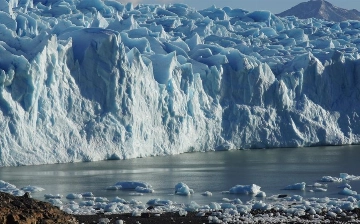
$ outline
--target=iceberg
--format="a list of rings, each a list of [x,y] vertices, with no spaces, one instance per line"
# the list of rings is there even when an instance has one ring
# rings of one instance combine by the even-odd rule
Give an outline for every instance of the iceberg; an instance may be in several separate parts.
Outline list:
[[[304,182],[300,182],[302,183],[297,183],[289,185],[284,188],[286,190],[305,190],[306,186],[306,183]]]
[[[255,184],[250,184],[252,185],[237,185],[231,188],[229,191],[230,194],[252,194],[256,195],[260,194],[259,197],[264,192],[260,191],[260,189],[261,187]]]
[[[194,194],[194,190],[189,188],[187,184],[181,182],[175,185],[175,194],[177,195],[181,195],[188,196],[192,194]]]
[[[166,155],[197,151],[284,147],[301,147],[317,145],[339,145],[360,143],[359,109],[360,105],[360,59],[359,22],[349,21],[338,23],[314,19],[301,20],[295,17],[280,18],[268,11],[249,12],[243,9],[219,8],[215,6],[198,11],[183,4],[153,5],[141,4],[135,6],[131,4],[124,5],[116,1],[64,0],[49,1],[39,0],[16,1],[2,0],[0,10],[0,124],[2,132],[0,140],[0,166],[11,166],[119,159]]]

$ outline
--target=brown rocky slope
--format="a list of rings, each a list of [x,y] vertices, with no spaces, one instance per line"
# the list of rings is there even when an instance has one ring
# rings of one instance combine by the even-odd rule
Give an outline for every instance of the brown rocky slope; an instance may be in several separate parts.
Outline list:
[[[11,195],[6,193],[0,192],[0,223],[7,224],[53,224],[58,223],[69,224],[78,223],[78,221],[72,216],[62,211],[58,208],[54,206],[49,203],[40,201],[30,198],[28,194],[19,197]]]

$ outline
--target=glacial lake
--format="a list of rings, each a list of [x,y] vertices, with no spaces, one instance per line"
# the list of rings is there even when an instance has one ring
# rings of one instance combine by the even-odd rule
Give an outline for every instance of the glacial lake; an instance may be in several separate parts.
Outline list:
[[[45,201],[44,194],[62,194],[64,202],[69,201],[65,198],[68,193],[92,192],[96,197],[106,197],[110,200],[116,196],[129,200],[133,199],[141,201],[145,204],[148,200],[157,198],[170,200],[179,203],[189,203],[193,201],[203,205],[212,202],[222,202],[223,198],[233,199],[239,198],[244,202],[255,198],[249,195],[222,194],[237,184],[244,185],[255,184],[260,186],[267,196],[279,194],[298,195],[305,197],[328,197],[341,198],[346,196],[338,194],[340,183],[328,183],[327,192],[310,192],[308,186],[305,191],[283,190],[287,185],[302,182],[313,184],[318,181],[324,176],[340,177],[340,173],[346,173],[360,177],[360,146],[350,146],[266,149],[252,150],[243,150],[220,152],[192,153],[170,156],[142,158],[125,160],[32,166],[14,167],[0,167],[0,179],[15,185],[19,188],[30,185],[45,188],[42,192],[31,193],[33,197]],[[106,188],[120,181],[140,181],[147,182],[152,185],[155,193],[140,195],[133,195],[134,191],[115,190],[106,190]],[[180,182],[184,182],[196,192],[190,196],[184,196],[174,195],[174,186]],[[360,193],[360,181],[349,182],[354,190]],[[204,196],[200,194],[206,191],[212,192],[212,196]],[[260,198],[256,200],[265,200]]]

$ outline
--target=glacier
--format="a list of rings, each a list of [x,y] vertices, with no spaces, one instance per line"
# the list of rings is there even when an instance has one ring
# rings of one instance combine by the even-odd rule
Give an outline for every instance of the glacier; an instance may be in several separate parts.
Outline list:
[[[267,11],[250,11],[239,9],[210,7],[202,10],[196,10],[183,4],[153,5],[140,4],[136,6],[111,0],[0,0],[0,126],[2,131],[0,141],[0,166],[10,166],[136,158],[199,151],[326,145],[360,144],[360,21],[329,22],[317,19],[280,18]]]

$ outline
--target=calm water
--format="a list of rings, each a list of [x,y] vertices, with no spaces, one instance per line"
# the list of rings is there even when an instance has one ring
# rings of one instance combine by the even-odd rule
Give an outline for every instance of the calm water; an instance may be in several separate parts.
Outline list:
[[[90,191],[97,196],[112,198],[118,196],[127,200],[134,199],[139,200],[145,203],[150,199],[156,198],[167,199],[180,203],[187,203],[191,201],[195,201],[200,204],[207,204],[212,201],[220,202],[225,197],[232,199],[239,198],[244,201],[250,200],[252,196],[223,194],[220,192],[225,191],[238,184],[245,185],[254,183],[261,186],[261,190],[265,191],[268,196],[275,194],[298,194],[307,197],[344,197],[337,194],[339,190],[337,183],[329,184],[327,192],[290,191],[282,190],[287,185],[300,182],[312,184],[325,175],[339,177],[340,172],[360,176],[360,146],[343,146],[338,147],[287,148],[279,149],[253,150],[221,152],[191,153],[173,156],[144,158],[127,160],[64,164],[18,167],[8,167],[0,168],[0,179],[14,184],[19,188],[29,185],[33,185],[45,188],[45,191],[34,193],[33,197],[44,201],[43,195],[48,193],[55,194],[61,194],[65,196],[69,193],[80,193]],[[141,196],[130,195],[131,191],[109,191],[104,189],[108,186],[113,185],[119,181],[144,181],[150,183],[155,188],[155,193]],[[196,191],[194,195],[188,197],[173,195],[175,185],[179,182],[184,182]],[[352,181],[351,185],[353,190],[360,192],[360,181]],[[207,197],[200,195],[205,191],[213,192],[213,196]]]

